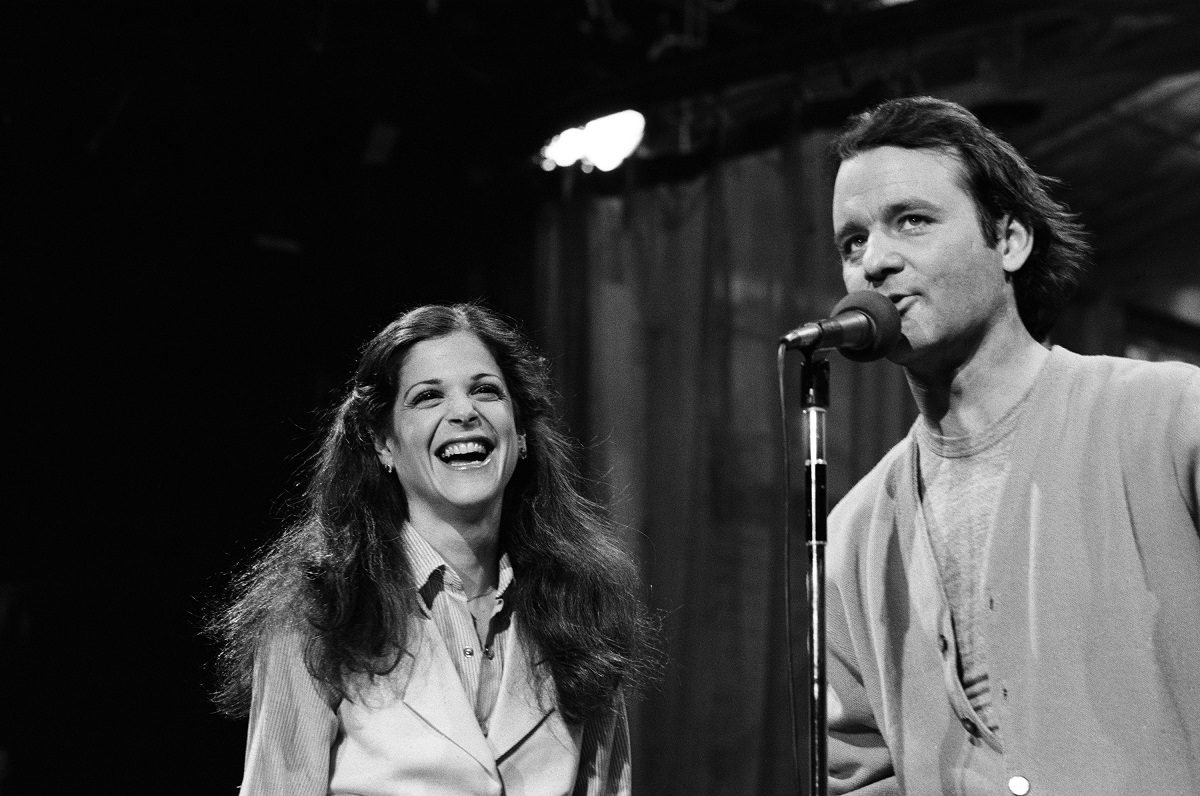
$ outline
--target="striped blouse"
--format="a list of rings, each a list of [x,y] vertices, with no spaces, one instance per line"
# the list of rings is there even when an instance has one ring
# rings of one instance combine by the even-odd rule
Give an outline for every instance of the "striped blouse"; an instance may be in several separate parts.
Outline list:
[[[326,689],[308,673],[303,660],[304,640],[293,632],[269,640],[256,661],[246,759],[241,796],[323,796],[327,794],[364,793],[397,796],[413,792],[412,767],[418,762],[407,757],[428,751],[427,735],[388,738],[377,733],[393,721],[370,706],[374,696],[361,703],[331,700]],[[492,714],[499,698],[506,659],[524,655],[511,610],[503,598],[515,576],[507,556],[501,556],[498,583],[488,625],[478,631],[459,577],[424,538],[406,526],[403,538],[416,584],[420,584],[421,611],[433,623],[442,639],[484,739],[513,728],[492,726]],[[510,795],[552,793],[574,796],[628,796],[632,787],[627,719],[623,708],[569,732],[576,738],[578,761],[567,780],[574,785],[548,785],[561,777],[550,773],[576,758],[558,745],[557,760],[515,757],[512,749],[495,757],[504,781],[455,779],[465,770],[426,769],[423,762],[418,770],[440,771],[422,785],[421,793],[504,793]],[[496,747],[493,739],[477,748]],[[391,757],[399,751],[405,759]]]
[[[493,602],[488,627],[477,629],[461,579],[426,539],[405,524],[403,538],[415,583],[421,584],[419,591],[426,616],[432,618],[442,637],[484,734],[488,733],[488,721],[498,695],[504,663],[504,648],[511,625],[509,611],[505,609],[504,592],[512,582],[513,572],[507,553],[500,556],[498,586],[491,598]],[[488,594],[479,599],[489,599]]]

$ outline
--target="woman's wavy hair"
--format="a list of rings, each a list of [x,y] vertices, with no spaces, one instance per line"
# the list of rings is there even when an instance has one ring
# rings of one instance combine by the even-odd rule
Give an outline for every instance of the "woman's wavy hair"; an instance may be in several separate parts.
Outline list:
[[[222,643],[215,700],[226,713],[242,716],[248,707],[254,654],[271,632],[297,628],[307,639],[305,662],[309,672],[337,698],[349,697],[351,677],[385,675],[397,665],[409,642],[409,619],[417,609],[417,593],[399,537],[408,509],[400,483],[382,469],[374,444],[387,433],[404,358],[415,344],[463,330],[477,336],[492,353],[508,384],[519,428],[526,434],[528,457],[519,461],[503,497],[500,544],[514,567],[514,580],[505,598],[522,620],[516,626],[540,673],[553,675],[560,707],[568,721],[581,722],[614,704],[618,694],[640,686],[657,661],[654,623],[640,598],[640,578],[631,556],[618,544],[616,530],[601,507],[584,496],[576,445],[564,434],[554,409],[548,364],[513,326],[479,304],[426,305],[402,314],[366,344],[348,393],[334,412],[314,465],[301,516],[234,582],[232,599],[215,613],[207,630]]]
[[[830,145],[835,166],[863,152],[884,146],[939,150],[954,155],[962,165],[962,186],[974,200],[985,240],[992,247],[1000,241],[1002,221],[1008,216],[1025,224],[1033,233],[1033,250],[1024,265],[1014,274],[1013,283],[1018,312],[1026,328],[1035,339],[1043,341],[1085,273],[1091,250],[1086,235],[1074,214],[1048,194],[1057,181],[1034,172],[1018,152],[960,104],[931,97],[911,97],[889,100],[850,118]]]

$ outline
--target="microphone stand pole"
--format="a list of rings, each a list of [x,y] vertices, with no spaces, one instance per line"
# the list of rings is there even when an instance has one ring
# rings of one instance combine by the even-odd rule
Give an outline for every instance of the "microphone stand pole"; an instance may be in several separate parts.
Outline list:
[[[827,749],[825,606],[825,552],[827,533],[825,436],[826,414],[829,404],[829,360],[823,357],[817,358],[815,352],[805,348],[801,374],[806,480],[806,543],[809,556],[807,581],[810,615],[808,639],[809,665],[809,750],[810,796],[826,796],[828,780]]]

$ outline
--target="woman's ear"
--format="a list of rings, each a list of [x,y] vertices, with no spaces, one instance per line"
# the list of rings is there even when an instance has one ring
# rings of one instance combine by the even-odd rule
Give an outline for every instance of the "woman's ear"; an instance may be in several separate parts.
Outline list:
[[[1001,238],[999,244],[1002,257],[1004,270],[1010,275],[1014,274],[1024,265],[1031,253],[1034,240],[1033,230],[1023,222],[1010,216],[1004,218]]]
[[[393,444],[390,439],[382,439],[376,436],[374,446],[381,464],[389,474],[394,470],[396,452]]]

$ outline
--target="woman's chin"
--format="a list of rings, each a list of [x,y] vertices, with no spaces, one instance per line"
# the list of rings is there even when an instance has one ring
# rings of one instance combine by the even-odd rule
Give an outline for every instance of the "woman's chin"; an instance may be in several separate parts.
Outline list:
[[[446,521],[467,520],[475,521],[494,514],[498,519],[503,497],[503,487],[498,485],[462,485],[457,488],[444,491],[438,505],[434,506],[434,513]]]

